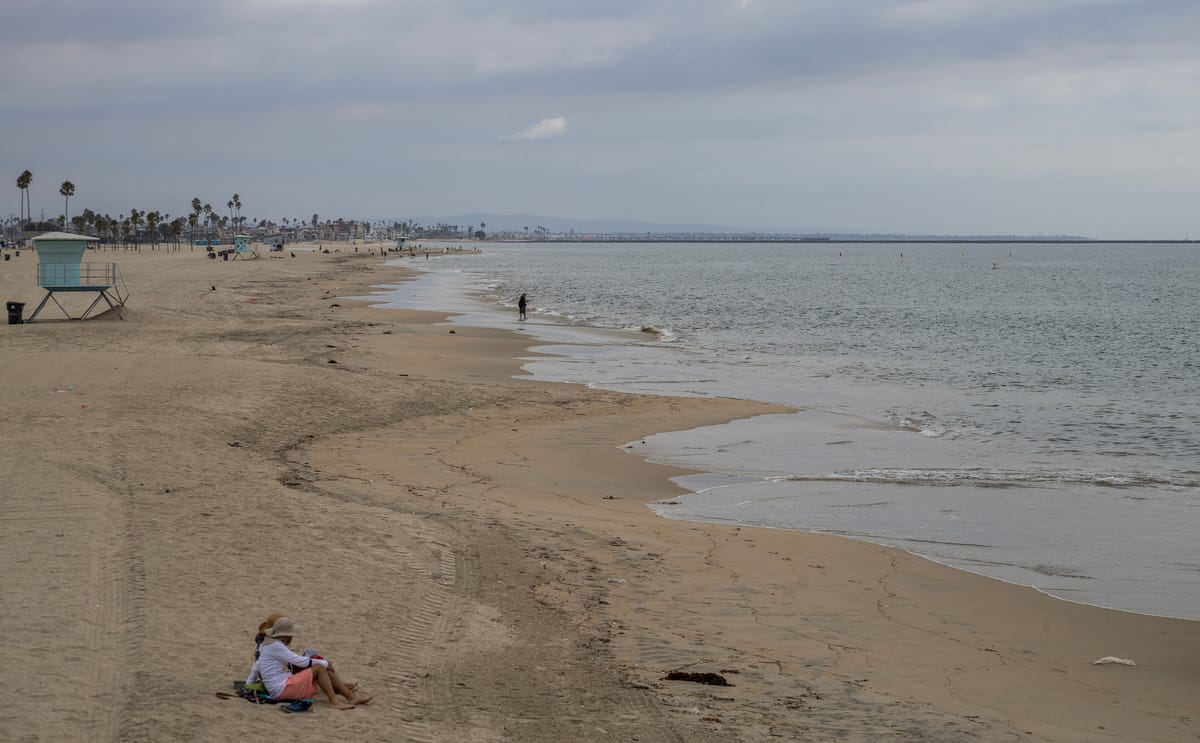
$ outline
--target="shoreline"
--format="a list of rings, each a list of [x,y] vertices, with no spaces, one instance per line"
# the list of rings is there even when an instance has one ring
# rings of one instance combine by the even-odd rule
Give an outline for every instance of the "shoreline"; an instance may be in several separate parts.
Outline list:
[[[112,318],[0,328],[0,400],[23,444],[0,452],[0,470],[11,487],[3,536],[8,603],[0,612],[17,670],[3,683],[15,695],[18,677],[33,678],[33,698],[0,714],[4,729],[53,739],[158,740],[186,735],[292,737],[273,710],[211,697],[248,669],[253,627],[269,612],[287,610],[310,630],[310,640],[376,697],[370,706],[344,715],[319,704],[302,729],[336,739],[495,740],[871,740],[889,736],[933,739],[1194,740],[1191,708],[1197,686],[1186,649],[1200,641],[1197,623],[1135,615],[1065,602],[868,543],[803,532],[672,522],[644,505],[683,491],[666,478],[686,472],[631,457],[619,446],[653,432],[685,429],[774,409],[745,401],[635,396],[515,377],[530,340],[510,331],[438,326],[445,313],[381,310],[344,297],[402,276],[376,259],[346,253],[222,264],[187,253],[116,257],[133,291],[124,322]],[[32,261],[0,271],[0,286],[16,301],[32,296]],[[672,670],[720,673],[731,688],[662,680]],[[180,641],[199,652],[182,675],[171,658]],[[1136,660],[1136,668],[1091,665],[1109,654]],[[263,534],[262,518],[287,518],[289,531]],[[278,562],[308,544],[313,559]]]
[[[1053,573],[1044,573],[1020,562],[987,563],[998,567],[989,572],[962,555],[928,553],[907,544],[905,538],[882,534],[863,535],[832,529],[809,528],[787,524],[703,515],[703,507],[696,514],[671,516],[666,509],[657,509],[662,517],[678,521],[725,526],[775,528],[812,534],[825,534],[898,549],[954,570],[1030,589],[1061,601],[1145,616],[1195,621],[1195,616],[1102,603],[1098,588],[1074,585]],[[504,306],[490,301],[487,291],[448,284],[417,266],[416,282],[425,282],[407,290],[394,283],[377,287],[370,300],[379,308],[425,309],[452,313],[447,327],[510,328]],[[637,331],[569,322],[556,314],[541,314],[533,323],[518,325],[517,335],[531,336],[529,346],[555,348],[546,355],[569,361],[592,358],[589,353],[577,358],[561,346],[611,345],[614,334],[619,339],[615,345],[637,345]],[[563,382],[629,393],[671,397],[670,392],[644,392],[577,378],[569,373],[559,377],[537,371],[538,361],[535,357],[527,373],[531,380]],[[728,478],[733,470],[705,469],[701,463],[690,465],[673,457],[637,452],[632,445],[628,451],[657,463],[679,466],[701,477]],[[890,493],[885,485],[865,484],[856,488],[876,495],[875,500],[894,498],[899,501],[912,496],[902,491]],[[886,431],[918,430],[880,421],[854,418],[860,426],[874,426]],[[688,482],[680,482],[690,497],[723,489],[725,484],[695,489]],[[743,475],[756,485],[765,485],[777,479],[766,475]],[[746,428],[732,429],[724,436],[732,440],[751,436]],[[686,450],[696,450],[702,437],[693,437],[681,446]],[[806,409],[784,405],[782,413],[803,414]],[[1066,576],[1095,584],[1104,582],[1070,574]],[[738,398],[766,404],[779,403],[759,398]],[[723,399],[712,394],[696,393],[700,398]],[[463,303],[456,288],[468,299]],[[573,341],[569,334],[574,330],[578,335]],[[567,335],[554,332],[559,329],[567,330]],[[848,491],[856,486],[842,485]],[[673,348],[668,353],[681,352]]]

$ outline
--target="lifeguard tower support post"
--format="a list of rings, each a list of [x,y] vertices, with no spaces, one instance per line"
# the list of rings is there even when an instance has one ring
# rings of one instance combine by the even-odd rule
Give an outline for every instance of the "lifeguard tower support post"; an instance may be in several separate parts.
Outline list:
[[[102,300],[123,320],[118,307],[123,306],[129,294],[116,263],[84,262],[82,258],[89,242],[99,241],[95,237],[59,232],[51,232],[32,238],[39,260],[37,276],[39,285],[47,293],[26,322],[32,322],[49,301],[53,301],[68,319],[86,319]],[[95,293],[95,298],[85,311],[77,318],[73,317],[54,295],[61,292],[72,293]]]

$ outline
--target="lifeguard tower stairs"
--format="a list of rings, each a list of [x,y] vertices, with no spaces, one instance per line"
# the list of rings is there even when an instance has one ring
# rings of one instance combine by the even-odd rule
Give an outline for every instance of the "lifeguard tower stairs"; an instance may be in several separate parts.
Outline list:
[[[84,262],[82,258],[89,242],[96,242],[98,238],[54,231],[32,238],[39,260],[37,275],[38,285],[47,292],[39,304],[26,321],[31,323],[49,302],[53,302],[68,319],[87,319],[102,301],[123,321],[119,308],[123,306],[128,297],[127,287],[116,263]],[[62,293],[75,294],[95,294],[92,303],[76,318],[55,296]]]

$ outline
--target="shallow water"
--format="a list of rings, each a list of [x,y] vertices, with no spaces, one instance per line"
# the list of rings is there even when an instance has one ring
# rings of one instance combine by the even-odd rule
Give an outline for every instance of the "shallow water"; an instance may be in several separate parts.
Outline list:
[[[1200,618],[1200,551],[1186,533],[1200,506],[1200,401],[1195,382],[1200,356],[1193,334],[1200,325],[1200,251],[1189,245],[572,245],[489,245],[484,254],[436,260],[436,272],[406,287],[401,303],[466,313],[455,321],[523,328],[559,356],[526,364],[534,376],[638,392],[736,397],[787,403],[802,412],[647,438],[633,447],[644,456],[715,474],[684,479],[700,494],[658,509],[664,516],[826,531],[888,543],[994,577],[1034,586],[1064,598],[1149,613]],[[635,334],[636,341],[598,338],[579,326],[634,329],[654,325],[663,335]],[[534,320],[521,326],[496,304],[512,304],[521,292],[529,293]],[[485,302],[466,299],[480,291]]]

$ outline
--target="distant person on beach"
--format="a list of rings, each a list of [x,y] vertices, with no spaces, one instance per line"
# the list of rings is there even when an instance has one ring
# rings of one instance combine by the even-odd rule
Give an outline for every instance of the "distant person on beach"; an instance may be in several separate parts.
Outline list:
[[[522,293],[519,298],[518,302],[519,316],[519,320],[526,320],[527,299],[525,293]]]
[[[369,696],[356,694],[354,688],[344,683],[336,673],[331,662],[323,658],[307,655],[296,655],[288,646],[294,637],[301,632],[301,628],[287,617],[279,617],[263,632],[264,638],[258,649],[258,656],[246,680],[247,685],[261,681],[272,698],[278,701],[294,701],[316,697],[318,689],[324,693],[334,709],[348,710],[371,701]],[[345,704],[338,701],[337,694],[345,698]]]

